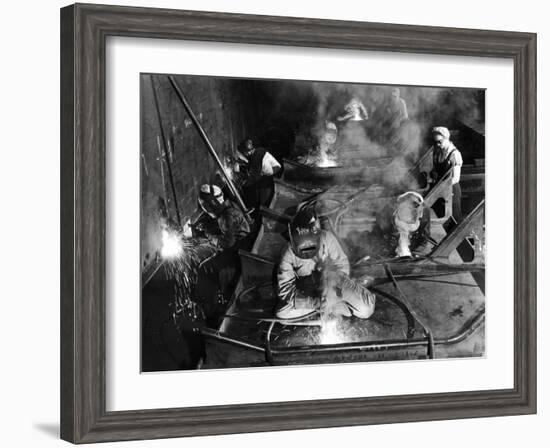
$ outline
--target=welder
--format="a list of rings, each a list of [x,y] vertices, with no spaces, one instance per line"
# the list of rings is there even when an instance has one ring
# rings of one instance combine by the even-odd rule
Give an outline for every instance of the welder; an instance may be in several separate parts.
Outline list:
[[[391,128],[392,130],[396,130],[404,121],[408,120],[408,115],[407,106],[405,101],[400,95],[400,90],[397,86],[391,89],[390,94],[385,103],[383,110],[385,114],[386,122],[385,124]]]
[[[434,185],[450,170],[452,170],[451,177],[452,175],[452,216],[458,224],[462,219],[462,211],[461,206],[462,194],[460,184],[461,169],[463,162],[462,155],[450,139],[450,132],[447,127],[440,126],[432,128],[432,135],[434,143],[433,149],[433,168],[429,175]]]
[[[397,87],[393,87],[390,91],[379,111],[378,114],[379,121],[377,125],[378,133],[377,137],[383,145],[384,144],[394,146],[399,138],[404,138],[401,134],[403,130],[402,128],[409,118],[406,102],[400,95],[400,89]],[[397,145],[401,147],[404,143]]]
[[[338,316],[354,316],[365,319],[371,316],[374,310],[375,297],[366,287],[349,278],[350,266],[348,259],[334,234],[321,228],[320,222],[314,210],[305,207],[299,210],[288,225],[289,243],[282,254],[277,273],[277,295],[278,301],[275,311],[275,316],[280,319],[290,319],[304,317],[317,311]]]
[[[430,213],[424,202],[423,196],[413,190],[399,195],[395,201],[385,207],[376,217],[376,224],[372,232],[374,239],[370,243],[371,250],[382,256],[395,257],[411,257],[414,253],[418,255],[423,254],[430,239]]]
[[[308,152],[298,157],[297,161],[302,164],[310,166],[326,167],[331,166],[336,166],[337,153],[336,144],[338,136],[337,126],[332,122],[326,121],[323,125],[318,127],[315,131],[315,134],[317,134],[316,143]]]
[[[256,147],[251,138],[246,138],[239,146],[236,159],[238,162],[235,169],[238,174],[239,182],[243,191],[244,200],[247,206],[257,209],[261,206],[268,206],[274,191],[274,181],[273,176],[281,171],[281,165],[270,152],[261,147]]]
[[[367,108],[359,98],[353,97],[345,107],[345,114],[335,118],[338,124],[339,144],[339,157],[341,164],[348,165],[352,165],[356,163],[361,163],[360,159],[371,156],[373,150],[369,145],[369,139],[367,131],[368,126],[369,114]]]
[[[200,187],[198,201],[199,206],[209,218],[210,224],[197,227],[216,249],[215,254],[202,262],[199,268],[199,280],[196,290],[196,295],[200,297],[205,315],[209,319],[214,321],[219,317],[220,311],[219,301],[227,302],[231,296],[238,280],[240,273],[240,260],[237,251],[242,248],[247,249],[250,242],[251,234],[249,225],[244,214],[234,202],[224,198],[222,190],[217,184],[205,184]]]
[[[355,121],[361,121],[368,120],[369,116],[368,112],[365,106],[358,97],[352,97],[350,101],[346,105],[344,109],[346,113],[336,118],[338,122]]]

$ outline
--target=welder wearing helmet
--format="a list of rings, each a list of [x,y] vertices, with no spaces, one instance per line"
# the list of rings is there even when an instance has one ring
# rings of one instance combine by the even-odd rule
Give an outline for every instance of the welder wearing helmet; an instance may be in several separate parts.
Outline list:
[[[211,219],[215,224],[213,228],[203,229],[204,234],[218,250],[209,258],[201,262],[198,271],[198,279],[195,289],[195,295],[201,305],[208,325],[217,325],[221,315],[225,312],[225,305],[229,300],[236,286],[240,273],[240,259],[238,255],[238,248],[248,248],[250,231],[250,227],[243,213],[234,202],[225,199],[220,187],[212,184],[205,184],[200,187],[198,199],[199,206]]]
[[[384,246],[379,255],[397,256],[399,257],[412,256],[412,252],[422,252],[430,236],[430,214],[421,195],[413,191],[409,191],[398,196],[395,202],[389,205],[378,214],[376,226],[373,232],[377,236],[384,242]],[[374,244],[370,246],[373,248]]]
[[[243,213],[236,204],[229,200],[226,200],[220,187],[213,184],[205,184],[200,187],[198,199],[199,205],[202,210],[217,222],[218,227],[217,231],[207,235],[212,242],[221,249],[226,249],[231,248],[244,239],[250,234],[250,227]]]
[[[279,264],[277,276],[277,287],[278,303],[275,310],[276,318],[287,319],[305,316],[325,306],[327,297],[331,297],[329,305],[335,314],[347,316],[355,315],[361,318],[368,318],[374,310],[374,297],[369,291],[354,283],[349,277],[350,266],[348,259],[335,236],[330,232],[322,229],[315,213],[308,209],[301,209],[294,217],[289,225],[289,235],[290,241],[283,253]],[[342,289],[349,291],[352,284],[359,288],[359,294],[342,294]],[[341,293],[335,294],[336,288]]]

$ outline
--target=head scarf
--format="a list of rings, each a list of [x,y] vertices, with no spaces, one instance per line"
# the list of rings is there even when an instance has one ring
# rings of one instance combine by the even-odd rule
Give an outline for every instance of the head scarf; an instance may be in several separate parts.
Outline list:
[[[442,136],[444,139],[449,140],[450,136],[450,132],[448,129],[448,128],[441,126],[437,126],[432,129],[432,134],[435,135],[437,134]]]

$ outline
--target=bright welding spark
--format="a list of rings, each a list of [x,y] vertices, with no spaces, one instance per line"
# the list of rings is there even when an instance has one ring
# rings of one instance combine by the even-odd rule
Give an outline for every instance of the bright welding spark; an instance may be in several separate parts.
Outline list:
[[[316,165],[319,167],[332,167],[337,166],[337,163],[329,158],[325,150],[321,149],[320,153],[321,157],[319,163]]]
[[[317,166],[320,167],[333,167],[337,166],[337,163],[334,161],[327,158],[326,159],[322,159]]]
[[[161,254],[164,259],[175,259],[180,257],[183,253],[183,247],[181,239],[177,232],[166,230],[168,229],[162,229],[162,245]]]
[[[331,344],[337,344],[343,342],[345,338],[343,334],[339,331],[338,326],[338,319],[332,318],[330,319],[322,320],[321,330],[319,334],[320,344],[324,345]]]

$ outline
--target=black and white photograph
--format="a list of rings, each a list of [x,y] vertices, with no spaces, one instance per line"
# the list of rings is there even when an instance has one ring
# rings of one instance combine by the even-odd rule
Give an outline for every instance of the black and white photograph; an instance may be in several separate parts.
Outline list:
[[[141,253],[141,372],[366,362],[445,359],[485,357],[485,88],[346,83],[309,80],[233,78],[178,74],[140,73]]]
[[[533,0],[495,3],[467,0],[444,7],[440,1],[322,2],[231,0],[87,0],[83,3],[31,1],[3,4],[2,49],[3,198],[2,241],[2,446],[50,448],[84,445],[111,448],[191,448],[354,447],[509,448],[545,446],[550,426],[550,387],[544,387],[550,359],[550,333],[547,329],[550,255],[550,186],[547,124],[550,119],[550,47],[549,8]]]

